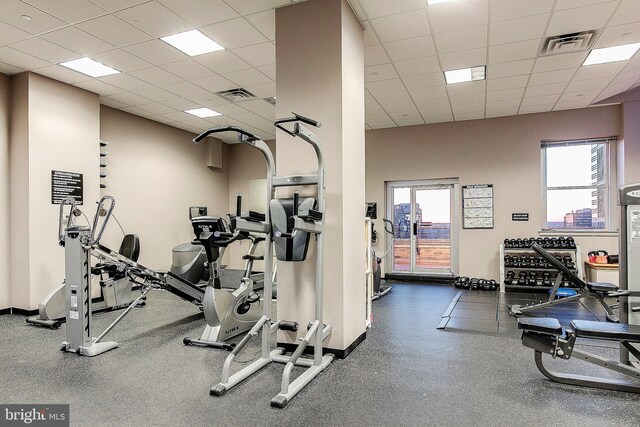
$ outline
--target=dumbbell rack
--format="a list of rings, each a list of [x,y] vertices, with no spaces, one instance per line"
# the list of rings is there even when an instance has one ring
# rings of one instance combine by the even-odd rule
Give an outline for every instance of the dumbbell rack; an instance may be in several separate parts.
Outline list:
[[[537,257],[538,255],[532,248],[505,248],[505,244],[500,244],[500,292],[513,291],[538,293],[543,292],[547,292],[552,288],[553,282],[557,274],[557,270],[553,268],[527,267],[506,267],[504,261],[505,255],[518,256],[532,256]],[[529,272],[534,271],[540,276],[544,272],[550,272],[551,285],[547,286],[533,285],[505,285],[506,273],[513,270],[516,274],[516,279],[521,271],[525,271]],[[580,245],[577,243],[575,249],[571,248],[546,249],[553,255],[570,256],[575,265],[574,271],[579,277],[583,277]]]

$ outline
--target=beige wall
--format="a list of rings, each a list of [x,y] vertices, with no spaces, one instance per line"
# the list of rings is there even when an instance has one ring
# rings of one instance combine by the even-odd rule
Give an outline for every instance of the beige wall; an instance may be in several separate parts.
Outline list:
[[[498,247],[504,238],[537,236],[542,224],[540,140],[549,139],[569,139],[620,135],[621,129],[620,106],[605,107],[440,124],[373,130],[366,132],[366,201],[377,201],[379,208],[379,217],[385,216],[385,181],[459,178],[460,185],[473,184],[494,184],[495,226],[493,230],[459,230],[459,245],[460,275],[498,279],[499,271]],[[617,253],[617,237],[586,237],[576,239],[582,246],[583,252],[593,249],[603,249]],[[511,222],[512,212],[529,212],[530,222]],[[378,240],[377,249],[383,252],[386,242]],[[375,223],[378,231],[383,229],[379,218]]]
[[[219,140],[208,138],[206,143],[192,144],[194,134],[101,105],[100,122],[100,137],[109,142],[105,183],[108,187],[102,190],[103,194],[113,195],[116,201],[115,214],[126,232],[138,234],[141,242],[140,262],[150,268],[167,269],[171,263],[171,249],[178,244],[190,241],[194,238],[188,215],[188,206],[207,206],[210,215],[226,215],[228,211],[228,146],[224,145],[222,150],[223,160],[221,169],[207,168],[207,143],[222,144]],[[115,221],[111,226],[104,242],[116,250],[123,236]]]
[[[618,174],[621,185],[640,182],[640,165],[638,162],[640,159],[640,101],[632,101],[630,102],[624,102],[621,107],[623,120],[623,140],[621,145],[619,166],[621,169]]]
[[[10,307],[10,265],[9,258],[10,254],[9,219],[9,135],[10,113],[10,78],[0,73],[0,310]]]
[[[57,170],[82,173],[84,183],[84,209],[91,208],[99,193],[99,99],[97,95],[32,73],[26,73],[13,77],[12,90],[11,177],[11,295],[13,308],[34,309],[46,294],[60,283],[64,275],[64,252],[57,244],[58,216],[58,206],[51,203],[51,170]]]

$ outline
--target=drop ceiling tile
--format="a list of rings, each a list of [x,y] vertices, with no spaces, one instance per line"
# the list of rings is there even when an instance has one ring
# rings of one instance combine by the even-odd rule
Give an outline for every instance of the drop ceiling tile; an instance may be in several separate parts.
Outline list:
[[[173,12],[156,1],[152,1],[116,12],[116,15],[130,24],[138,28],[146,33],[155,37],[161,37],[175,34],[193,29],[192,25],[181,18]]]
[[[526,41],[506,44],[502,45],[492,46],[489,47],[489,63],[492,64],[522,60],[537,57],[538,48],[540,43],[539,39]]]
[[[181,78],[170,73],[161,68],[157,67],[153,67],[145,69],[139,70],[128,73],[129,75],[149,83],[155,85],[161,86],[166,84],[178,82],[182,80]]]
[[[390,61],[382,45],[374,45],[372,46],[368,46],[364,48],[364,62],[365,66],[370,66],[389,63]]]
[[[432,73],[441,73],[440,67],[437,56],[432,56],[428,57],[424,57],[420,58],[394,62],[394,65],[399,75],[403,77],[407,77]]]
[[[518,105],[523,96],[525,91],[525,87],[511,89],[490,91],[487,92],[487,101],[498,101],[517,100]]]
[[[163,104],[159,103],[149,103],[151,104],[146,104],[138,105],[137,108],[139,108],[148,112],[154,115],[162,114],[166,114],[174,111],[174,109]]]
[[[622,0],[618,8],[608,24],[610,26],[625,24],[635,22],[638,20],[638,16],[640,16],[640,2],[637,0]]]
[[[575,71],[576,70],[570,69],[565,70],[551,71],[548,72],[538,73],[532,74],[529,81],[529,86],[543,85],[545,84],[562,83],[570,81]]]
[[[557,103],[564,102],[586,102],[590,103],[601,91],[600,89],[596,89],[592,90],[589,90],[577,92],[566,92],[562,94]]]
[[[38,57],[52,63],[58,63],[80,58],[81,55],[50,42],[41,38],[32,38],[11,44],[11,47],[33,56]]]
[[[426,12],[423,8],[411,11],[392,15],[374,19],[373,18],[370,22],[379,40],[384,43],[418,37],[430,34],[429,25],[427,19]]]
[[[535,39],[540,39],[544,34],[547,22],[549,18],[549,13],[527,17],[492,23],[490,33],[490,45],[497,45],[504,44]]]
[[[207,95],[206,91],[201,87],[189,82],[185,81],[180,82],[168,84],[163,86],[166,90],[175,94],[182,98],[193,99],[197,99],[203,96]]]
[[[189,121],[196,118],[197,117],[182,111],[177,111],[169,113],[159,115],[175,122],[184,122]]]
[[[276,80],[276,64],[272,64],[270,65],[259,67],[257,67],[258,70],[274,81]]]
[[[269,78],[255,69],[246,69],[223,74],[222,76],[227,79],[233,82],[242,87],[253,86],[268,83],[272,82]]]
[[[468,95],[453,95],[449,97],[451,105],[455,109],[460,106],[465,105],[484,105],[485,101],[485,93],[476,93]]]
[[[423,118],[438,116],[442,116],[451,115],[452,111],[447,98],[437,100],[437,106],[435,102],[416,101],[416,104]]]
[[[96,53],[110,50],[114,48],[114,46],[73,26],[70,26],[44,34],[40,37],[86,56]]]
[[[409,95],[405,90],[397,92],[391,92],[381,93],[374,95],[377,100],[381,105],[384,109],[384,105],[389,104],[403,102],[407,102],[411,100]]]
[[[612,2],[600,3],[589,6],[557,11],[553,13],[547,29],[546,35],[549,36],[603,28],[618,4],[617,0]]]
[[[74,71],[62,66],[58,65],[51,65],[46,67],[36,69],[34,72],[41,75],[66,83],[71,84],[89,80],[93,80],[93,78],[87,75]]]
[[[151,86],[151,84],[126,74],[116,74],[102,77],[99,80],[117,87],[127,91],[141,89],[146,88]]]
[[[267,38],[251,25],[248,21],[243,18],[238,18],[214,24],[200,28],[200,30],[225,48],[230,49],[256,44],[268,41]]]
[[[275,55],[275,45],[270,42],[266,42],[258,44],[235,49],[232,51],[238,56],[251,65],[255,67],[259,67],[261,66],[275,64],[276,60]]]
[[[496,110],[501,110],[515,108],[516,112],[519,106],[521,101],[521,96],[517,98],[509,99],[496,100],[490,99],[491,91],[487,95],[487,101],[486,106],[487,110],[491,109]]]
[[[174,48],[168,44],[160,40],[156,39],[127,46],[122,49],[155,65],[160,65],[185,60],[189,58],[189,56]]]
[[[0,62],[0,73],[4,74],[8,76],[11,76],[15,74],[18,74],[24,71],[23,69],[4,63]]]
[[[373,45],[380,44],[380,42],[373,30],[369,21],[362,21],[362,25],[363,25],[365,29],[364,32],[364,45],[365,47]]]
[[[141,42],[145,40],[150,40],[150,36],[113,15],[106,15],[101,17],[93,19],[77,24],[76,26],[89,33],[118,47]]]
[[[589,100],[584,101],[564,102],[559,102],[554,106],[553,111],[559,111],[563,110],[576,109],[587,108],[590,104]]]
[[[392,1],[384,0],[360,0],[360,3],[367,15],[371,19],[386,16],[418,9],[424,8],[424,4],[423,0],[396,0]]]
[[[162,89],[158,87],[151,87],[149,88],[132,91],[132,93],[142,96],[152,101],[159,102],[177,98],[177,95],[167,90]],[[185,95],[180,93],[179,95],[183,96]],[[154,114],[160,114],[159,112]]]
[[[105,10],[87,0],[23,0],[33,6],[69,23],[72,23],[96,17],[107,13]]]
[[[115,94],[107,96],[107,98],[115,100],[123,103],[129,106],[133,106],[150,103],[149,99],[143,97],[130,92],[122,92],[124,93]]]
[[[518,114],[527,114],[540,113],[552,111],[553,107],[554,107],[555,103],[548,103],[550,104],[533,105],[521,106],[519,109]]]
[[[454,115],[455,119],[455,121],[460,121],[471,120],[484,119],[485,117],[484,110],[479,111],[470,112],[462,113],[457,113]]]
[[[579,68],[575,75],[574,80],[581,80],[604,77],[612,77],[616,75],[626,66],[626,62],[614,62],[616,63],[601,64],[585,66]]]
[[[381,93],[396,92],[405,91],[405,88],[403,84],[400,79],[392,79],[383,81],[366,83],[365,86],[369,93],[374,96]]]
[[[516,76],[500,78],[490,79],[487,82],[487,87],[489,91],[490,91],[519,88],[522,87],[526,87],[529,77],[528,75],[519,75],[521,76]]]
[[[463,2],[450,2],[434,5],[427,7],[428,12],[432,26],[432,32],[437,33],[462,29],[480,25],[486,25],[488,22],[489,0],[472,0]]]
[[[429,117],[423,116],[426,124],[433,124],[450,122],[454,121],[453,119],[453,115],[451,114],[447,114],[449,115],[435,116],[431,116]]]
[[[103,82],[96,79],[91,79],[86,81],[75,83],[74,85],[78,87],[89,91],[97,94],[105,96],[123,92],[122,89]]]
[[[395,79],[399,78],[394,68],[391,64],[383,64],[367,67],[365,67],[365,82],[370,82],[384,80]]]
[[[598,38],[593,48],[598,48],[614,46],[623,44],[640,43],[640,22],[636,22],[634,23],[605,28]],[[638,20],[640,20],[640,15],[638,15]],[[640,1],[638,3],[640,6]]]
[[[253,126],[259,129],[269,129],[269,130],[273,127],[273,123],[272,123],[252,112],[246,112],[242,113],[238,113],[232,114],[229,116],[250,126]]]
[[[534,58],[510,62],[505,62],[497,64],[491,64],[487,66],[487,76],[489,79],[493,78],[497,78],[515,76],[519,75],[530,74],[534,64]]]
[[[251,68],[251,65],[247,63],[230,51],[226,50],[222,50],[194,57],[194,60],[217,73],[224,73],[246,69]]]
[[[0,46],[10,44],[27,38],[31,36],[31,34],[27,32],[22,30],[0,21]]]
[[[491,109],[487,108],[485,115],[486,118],[493,118],[511,116],[517,115],[518,107],[518,106],[515,107],[499,109]]]
[[[428,56],[432,56],[436,54],[432,38],[429,36],[424,36],[422,37],[392,42],[384,44],[384,46],[392,62],[419,58]]]
[[[6,46],[4,47],[0,47],[0,61],[15,67],[21,68],[25,70],[30,70],[43,67],[50,65],[50,63],[41,59]]]
[[[374,121],[370,121],[366,123],[369,124],[369,125],[373,130],[378,129],[382,129],[396,127],[398,126],[395,123],[391,118],[387,117],[388,118],[377,119]]]
[[[611,75],[607,77],[603,77],[591,79],[577,80],[575,78],[570,82],[566,88],[566,92],[573,92],[584,91],[594,89],[604,89],[610,83],[613,78]]]
[[[481,26],[474,27],[458,30],[439,33],[433,36],[439,54],[444,54],[453,52],[464,51],[479,48],[486,48],[487,44],[487,25],[483,25]]]
[[[125,108],[127,105],[121,102],[108,98],[104,96],[100,96],[100,104],[108,106],[114,108],[118,109]]]
[[[450,96],[461,95],[468,95],[476,93],[484,93],[486,89],[486,81],[475,81],[471,82],[466,82],[448,85],[447,86],[447,91]]]
[[[592,5],[599,3],[603,3],[607,1],[607,0],[558,0],[555,7],[555,10],[563,10]]]
[[[416,117],[397,117],[393,119],[399,127],[400,126],[409,126],[422,125],[425,123],[420,116]]]
[[[444,54],[439,54],[440,63],[443,70],[452,70],[469,67],[482,65],[486,65],[487,49],[485,48],[478,48],[480,49],[475,49]]]
[[[143,109],[141,109],[137,107],[125,107],[121,109],[121,111],[128,112],[127,113],[142,117],[147,117],[153,115],[153,114]]]
[[[521,108],[524,107],[553,104],[560,98],[560,94],[551,94],[553,95],[533,96],[529,97],[527,96],[523,97]]]
[[[273,123],[276,119],[276,109],[274,106],[272,109],[268,110],[261,110],[256,112],[256,114],[257,114]]]
[[[275,40],[275,9],[271,9],[269,10],[246,16],[245,18],[259,31],[269,40]]]
[[[262,98],[266,98],[276,96],[276,86],[275,82],[270,82],[272,83],[268,83],[252,86],[246,88],[257,97]]]
[[[575,53],[570,53],[537,58],[533,69],[533,73],[566,69],[576,69],[582,65],[589,52],[577,52]]]
[[[410,94],[412,98],[415,102],[426,101],[437,99],[447,99],[447,92],[445,86],[435,86],[433,87],[426,87],[410,89]]]
[[[58,28],[65,26],[65,22],[39,9],[18,0],[3,0],[1,3],[1,9],[0,20],[6,23],[32,34],[40,34]],[[29,20],[22,18],[23,14],[32,18]]]
[[[98,54],[92,55],[93,59],[105,65],[107,65],[122,72],[129,72],[146,68],[150,68],[152,64],[139,58],[138,57],[120,49],[115,49],[110,51],[104,52]]]
[[[159,0],[160,3],[188,22],[197,27],[205,26],[211,24],[239,17],[239,15],[222,0],[191,0],[187,1],[181,0]]]
[[[254,112],[254,108],[261,108],[265,105],[270,105],[266,101],[259,99],[249,101],[239,102],[235,104],[231,103],[222,105],[216,107],[216,111],[220,113],[228,116],[234,114],[238,114],[245,113],[249,111]],[[257,103],[262,104],[257,107],[255,106]],[[251,108],[247,108],[252,104]]]
[[[439,72],[435,73],[424,74],[418,75],[414,75],[402,78],[402,80],[407,88],[407,89],[411,90],[423,88],[442,86],[445,84],[443,73]]]
[[[398,113],[410,111],[415,110],[415,113],[418,114],[415,104],[411,101],[407,102],[404,102],[388,104],[385,105],[384,110],[387,113],[393,116],[394,113]]]
[[[238,87],[236,84],[219,75],[214,75],[203,78],[197,79],[192,80],[191,82],[200,87],[209,91],[213,93]]]
[[[161,102],[161,104],[171,108],[174,110],[184,110],[196,108],[202,106],[193,101],[182,98],[177,98],[175,99],[169,100]],[[164,113],[162,117],[165,117]]]
[[[292,2],[289,0],[265,0],[257,1],[235,0],[225,0],[225,2],[239,13],[239,14],[244,15],[252,14],[258,12],[275,8],[279,6],[290,4]]]
[[[532,86],[528,87],[525,93],[525,97],[539,96],[546,95],[554,95],[561,94],[565,89],[567,85],[566,83],[555,83],[555,84]]]
[[[212,70],[189,58],[188,60],[180,61],[162,65],[161,68],[183,79],[188,80],[206,77],[215,74]]]
[[[550,13],[553,8],[555,0],[516,1],[512,0],[492,0],[491,5],[491,21],[494,22],[508,20],[545,13]]]
[[[484,113],[484,106],[485,108],[484,102],[480,103],[472,104],[456,105],[452,105],[452,109],[455,117],[460,114],[481,112]]]
[[[111,12],[130,7],[143,3],[149,0],[91,0],[91,2]]]

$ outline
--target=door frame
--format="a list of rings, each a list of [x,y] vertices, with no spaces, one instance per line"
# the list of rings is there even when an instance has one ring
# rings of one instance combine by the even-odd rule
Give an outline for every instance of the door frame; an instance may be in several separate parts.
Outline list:
[[[420,271],[416,271],[414,256],[410,258],[411,271],[393,271],[393,247],[390,256],[385,258],[385,272],[396,275],[407,275],[448,277],[457,276],[459,271],[459,233],[461,217],[461,198],[460,187],[458,178],[442,178],[438,179],[415,180],[399,181],[385,181],[385,209],[387,218],[393,219],[393,189],[410,187],[410,198],[413,199],[416,189],[427,188],[425,189],[443,187],[451,188],[451,222],[450,237],[451,241],[450,254],[450,270],[440,271],[434,270]],[[415,206],[410,199],[412,223],[415,216]],[[415,252],[413,235],[410,240],[410,255]],[[385,248],[388,244],[388,237],[385,233]]]

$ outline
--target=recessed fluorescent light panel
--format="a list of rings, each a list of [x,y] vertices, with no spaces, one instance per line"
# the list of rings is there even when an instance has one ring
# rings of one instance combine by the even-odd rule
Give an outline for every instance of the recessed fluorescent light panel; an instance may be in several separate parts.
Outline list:
[[[78,59],[58,64],[65,67],[93,77],[99,77],[121,73],[117,70],[85,57]]]
[[[628,60],[637,52],[640,47],[640,43],[633,44],[629,44],[610,47],[597,49],[592,50],[582,65],[584,66],[589,65],[599,64],[619,61]]]
[[[451,84],[481,80],[485,80],[485,65],[468,68],[446,71],[444,71],[446,83]]]
[[[194,56],[225,49],[223,47],[196,29],[172,35],[160,38],[165,42],[190,56]]]
[[[199,108],[195,109],[185,110],[184,112],[201,118],[205,118],[217,116],[219,116],[222,114],[207,108]]]

